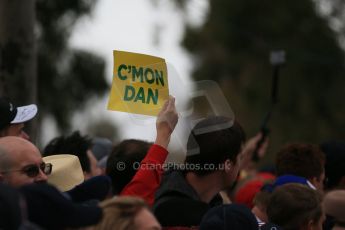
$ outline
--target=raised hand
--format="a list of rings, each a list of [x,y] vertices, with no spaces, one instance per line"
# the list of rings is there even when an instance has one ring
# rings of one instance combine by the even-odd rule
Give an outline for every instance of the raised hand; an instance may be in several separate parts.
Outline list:
[[[262,133],[258,133],[258,134],[248,140],[245,144],[243,148],[241,153],[243,158],[242,157],[241,168],[244,169],[251,163],[252,157],[256,148],[256,147],[262,136]],[[258,155],[259,159],[263,158],[264,157],[269,143],[269,139],[267,137],[265,141],[258,150]]]
[[[170,96],[163,106],[157,117],[156,124],[157,135],[155,143],[165,148],[167,148],[168,144],[169,144],[171,135],[176,126],[178,119],[178,115],[176,111],[175,102],[175,98],[171,96]]]

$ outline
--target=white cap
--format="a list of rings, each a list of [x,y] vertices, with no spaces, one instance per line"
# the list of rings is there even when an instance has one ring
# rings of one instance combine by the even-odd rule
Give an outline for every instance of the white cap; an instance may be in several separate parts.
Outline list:
[[[22,123],[32,119],[37,113],[37,106],[34,104],[33,104],[25,106],[17,107],[17,112],[15,118],[11,121],[11,125],[12,124]]]

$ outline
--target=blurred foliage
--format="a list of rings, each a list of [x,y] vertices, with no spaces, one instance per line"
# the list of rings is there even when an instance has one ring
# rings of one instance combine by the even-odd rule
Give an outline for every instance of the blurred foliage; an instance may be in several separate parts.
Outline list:
[[[245,0],[241,1],[229,0],[209,0],[210,8],[204,23],[200,28],[191,27],[187,23],[182,44],[192,55],[195,65],[193,77],[196,81],[207,79],[218,81],[235,113],[237,118],[243,125],[249,136],[254,134],[259,130],[261,122],[270,105],[271,78],[273,69],[269,62],[269,55],[271,50],[284,49],[287,53],[287,62],[281,71],[279,86],[279,101],[274,111],[270,125],[272,132],[270,136],[271,142],[271,150],[276,151],[282,144],[293,141],[302,141],[319,143],[327,139],[337,139],[345,137],[345,118],[344,89],[345,83],[344,52],[339,43],[340,32],[330,27],[331,17],[344,17],[344,12],[338,15],[320,14],[314,0],[260,0]],[[339,5],[333,9],[344,9],[344,1],[337,1]]]
[[[106,138],[114,142],[117,142],[119,138],[119,135],[117,127],[114,124],[114,122],[106,119],[98,119],[100,120],[93,121],[93,123],[88,124],[87,129],[87,133],[94,137],[97,137]]]
[[[318,8],[320,12],[326,16],[329,21],[331,26],[334,30],[338,32],[341,38],[344,39],[345,35],[345,22],[344,24],[345,18],[345,4],[343,0],[314,0],[314,1]]]
[[[68,46],[68,41],[72,31],[77,21],[83,17],[90,15],[97,1],[91,0],[64,0],[54,1],[36,0],[37,26],[36,31],[38,38],[38,103],[40,115],[43,117],[47,114],[52,115],[57,122],[60,131],[67,131],[70,127],[70,120],[71,116],[75,110],[81,109],[90,98],[96,96],[101,96],[109,87],[105,77],[105,61],[100,57],[87,51],[79,50],[75,50]]]

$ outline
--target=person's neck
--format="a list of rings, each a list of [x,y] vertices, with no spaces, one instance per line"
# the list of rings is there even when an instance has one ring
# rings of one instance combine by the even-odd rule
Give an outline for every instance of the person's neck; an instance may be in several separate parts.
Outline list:
[[[263,222],[266,222],[264,223],[268,222],[268,219],[266,213],[262,211],[259,207],[255,206],[252,209],[252,213],[259,219]]]
[[[208,203],[214,198],[216,194],[220,192],[220,190],[224,188],[223,187],[221,180],[221,175],[219,175],[219,172],[215,172],[201,177],[192,172],[190,172],[186,174],[186,179],[188,183],[192,186],[197,193],[201,201]]]

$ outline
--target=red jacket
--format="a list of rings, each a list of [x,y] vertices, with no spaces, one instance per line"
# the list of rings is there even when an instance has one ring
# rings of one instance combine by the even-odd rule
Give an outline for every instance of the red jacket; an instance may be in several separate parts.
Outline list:
[[[168,155],[168,151],[164,148],[158,145],[153,144],[145,157],[141,162],[139,169],[133,178],[125,187],[122,191],[120,195],[136,196],[143,198],[151,207],[154,202],[154,196],[156,191],[160,185],[161,180],[163,172],[163,165]]]

